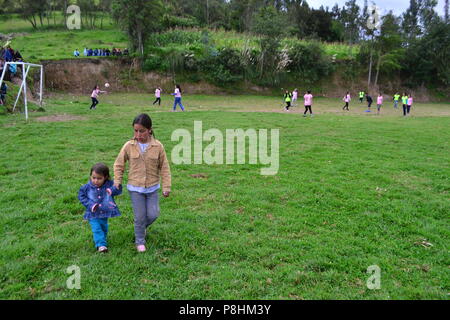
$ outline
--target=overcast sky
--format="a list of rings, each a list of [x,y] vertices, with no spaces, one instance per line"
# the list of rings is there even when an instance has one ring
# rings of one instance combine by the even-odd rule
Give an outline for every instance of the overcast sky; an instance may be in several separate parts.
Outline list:
[[[391,10],[397,15],[404,13],[409,6],[410,0],[395,0],[395,2],[391,0],[375,0],[374,3],[381,9],[381,13],[385,14]],[[337,2],[341,9],[345,4],[346,0],[306,0],[310,7],[318,9],[323,4],[324,8],[328,6],[331,9]],[[438,4],[436,10],[440,16],[444,16],[444,0],[438,0]],[[364,0],[356,0],[357,4],[362,8],[364,5]],[[368,0],[368,4],[371,5],[372,0]]]

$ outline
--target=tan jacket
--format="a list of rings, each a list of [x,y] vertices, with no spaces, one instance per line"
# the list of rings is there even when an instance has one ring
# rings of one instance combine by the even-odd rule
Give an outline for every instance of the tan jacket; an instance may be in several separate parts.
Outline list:
[[[150,142],[149,146],[143,154],[141,154],[137,140],[133,139],[125,143],[115,161],[114,166],[114,182],[118,184],[122,184],[123,177],[125,169],[125,163],[129,160],[128,184],[140,187],[150,187],[160,183],[160,178],[162,178],[162,186],[163,192],[171,191],[171,176],[169,163],[163,145],[152,136]]]

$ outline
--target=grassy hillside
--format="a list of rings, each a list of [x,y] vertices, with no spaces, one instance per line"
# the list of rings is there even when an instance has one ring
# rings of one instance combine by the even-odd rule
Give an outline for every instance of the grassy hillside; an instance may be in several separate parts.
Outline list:
[[[124,48],[128,46],[126,37],[109,19],[105,18],[103,29],[94,29],[68,30],[61,27],[57,31],[53,26],[36,29],[32,28],[30,23],[15,15],[4,15],[0,20],[0,33],[23,33],[12,41],[12,47],[19,50],[27,60],[36,62],[40,60],[73,58],[72,53],[77,47],[80,51],[85,47],[97,48],[106,47],[110,48],[115,47]],[[241,50],[246,47],[251,48],[257,47],[257,36],[221,30],[209,30],[210,43],[217,48],[228,47]],[[187,47],[191,45],[200,44],[202,37],[202,30],[198,29],[168,30],[161,38],[168,40],[156,43],[161,47],[174,45]],[[358,51],[358,47],[339,43],[333,44],[324,43],[325,52],[331,56],[335,55],[336,59],[348,59],[354,57]],[[296,42],[302,42],[294,38],[287,38],[283,40],[283,44],[288,46]],[[155,44],[151,39],[148,45]]]

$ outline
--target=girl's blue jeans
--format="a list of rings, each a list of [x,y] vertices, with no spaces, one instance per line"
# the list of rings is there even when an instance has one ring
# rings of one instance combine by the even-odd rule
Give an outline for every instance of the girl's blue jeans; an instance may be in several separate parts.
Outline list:
[[[173,110],[177,110],[176,109],[177,104],[179,104],[182,110],[184,111],[184,108],[181,102],[181,98],[180,97],[176,97],[174,102],[173,109]]]
[[[97,219],[90,219],[89,221],[92,229],[94,242],[97,249],[101,246],[107,246],[108,221],[108,218],[99,218]]]

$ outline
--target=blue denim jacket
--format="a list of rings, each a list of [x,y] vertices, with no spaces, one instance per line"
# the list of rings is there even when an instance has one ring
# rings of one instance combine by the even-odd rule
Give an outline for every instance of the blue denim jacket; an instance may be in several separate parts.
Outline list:
[[[82,204],[86,207],[84,218],[85,220],[103,218],[107,218],[119,216],[121,215],[119,210],[114,200],[114,196],[120,195],[122,192],[122,185],[118,190],[114,185],[113,181],[108,180],[99,188],[97,187],[90,181],[79,189],[78,198]],[[97,208],[95,212],[92,212],[92,207],[97,204]],[[111,189],[112,193],[110,196],[105,189]]]

